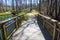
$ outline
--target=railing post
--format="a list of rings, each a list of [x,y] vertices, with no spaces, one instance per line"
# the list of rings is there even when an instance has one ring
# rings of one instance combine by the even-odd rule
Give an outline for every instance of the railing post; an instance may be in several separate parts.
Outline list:
[[[59,40],[60,36],[60,31],[59,33],[60,30],[56,33],[58,33],[57,36],[57,40]],[[59,21],[58,24],[58,29],[60,29],[60,23]]]
[[[2,25],[3,28],[4,40],[7,40],[6,28],[5,24]]]
[[[20,26],[22,21],[22,17],[20,16],[19,22],[19,26]]]
[[[15,19],[16,23],[15,21],[16,27],[17,30],[18,28],[17,18]]]
[[[47,21],[49,20],[50,22],[51,18],[49,17],[45,17]],[[43,28],[45,25],[45,19],[43,17]]]
[[[54,23],[53,26],[54,24],[53,32],[53,36],[52,40],[56,40],[56,34],[57,22],[57,21],[52,19],[50,20]]]
[[[45,25],[45,21],[43,17],[42,16],[43,22],[43,29]]]
[[[19,28],[21,21],[21,16],[18,16],[18,21],[17,19],[18,25]]]

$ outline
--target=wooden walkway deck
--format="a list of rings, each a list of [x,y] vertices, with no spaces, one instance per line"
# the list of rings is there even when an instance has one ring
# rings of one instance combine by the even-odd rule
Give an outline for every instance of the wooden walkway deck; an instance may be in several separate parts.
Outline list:
[[[32,14],[30,14],[29,19],[27,21],[23,21],[22,25],[13,35],[10,40],[50,40],[48,33],[46,33],[46,32],[42,27],[42,25],[38,22],[37,21],[35,18],[36,17]],[[38,25],[38,23],[39,23],[39,24]]]

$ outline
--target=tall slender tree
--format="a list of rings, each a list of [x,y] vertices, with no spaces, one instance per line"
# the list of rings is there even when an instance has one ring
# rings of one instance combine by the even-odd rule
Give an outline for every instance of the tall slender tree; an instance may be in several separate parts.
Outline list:
[[[26,1],[26,8],[27,6],[27,0]]]
[[[14,10],[14,0],[12,0],[12,10]]]
[[[17,0],[17,12],[19,12],[19,0]]]
[[[41,14],[40,10],[41,12],[41,0],[39,0],[39,11]]]
[[[24,0],[24,10],[26,7],[26,0]]]
[[[55,19],[57,19],[57,0],[55,0]],[[55,37],[56,37],[56,36],[55,35]]]
[[[7,10],[7,0],[5,0],[6,6],[6,12]]]
[[[30,11],[32,11],[32,0],[30,0]]]
[[[3,0],[1,0],[2,2],[2,13],[3,11]]]
[[[0,0],[0,12],[4,11],[3,10],[3,0]]]
[[[18,0],[15,0],[16,4],[16,10],[18,13]]]

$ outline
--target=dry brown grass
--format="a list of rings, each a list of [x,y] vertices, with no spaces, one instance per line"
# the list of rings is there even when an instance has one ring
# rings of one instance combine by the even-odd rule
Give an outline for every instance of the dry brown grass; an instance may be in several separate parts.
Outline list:
[[[39,14],[39,12],[35,10],[32,10],[31,13],[35,15]]]

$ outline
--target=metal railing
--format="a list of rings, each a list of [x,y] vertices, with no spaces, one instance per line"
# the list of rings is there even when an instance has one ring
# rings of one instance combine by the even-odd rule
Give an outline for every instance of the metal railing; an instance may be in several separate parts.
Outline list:
[[[20,26],[23,16],[22,14],[21,16],[15,17],[10,18],[0,22],[0,40],[9,40],[9,39],[12,35]]]
[[[58,22],[58,21],[51,18],[50,17],[39,14],[38,17],[38,21],[41,22],[42,26],[43,24],[43,28],[45,28],[47,32],[48,32],[51,37],[51,40],[60,40],[60,22]]]

